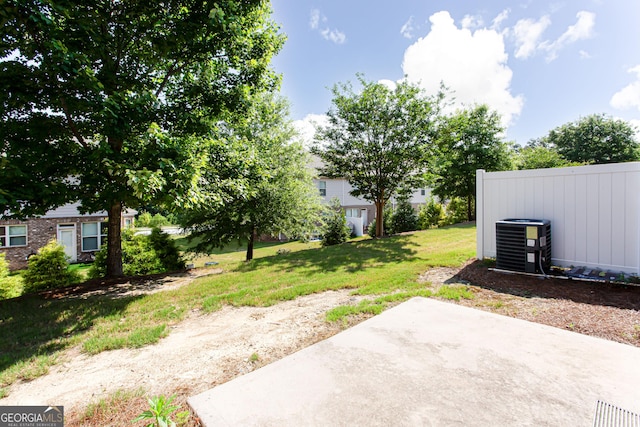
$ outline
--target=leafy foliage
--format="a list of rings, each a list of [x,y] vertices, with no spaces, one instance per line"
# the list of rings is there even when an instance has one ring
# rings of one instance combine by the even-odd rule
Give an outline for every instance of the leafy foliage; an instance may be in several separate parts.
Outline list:
[[[279,80],[269,68],[270,59],[280,48],[284,40],[271,20],[269,3],[262,0],[204,2],[200,1],[148,2],[111,1],[28,2],[9,0],[0,5],[2,20],[0,99],[2,122],[0,135],[0,212],[10,211],[20,217],[43,213],[50,208],[72,201],[80,201],[82,209],[91,212],[106,210],[109,215],[108,275],[122,275],[120,252],[120,221],[123,208],[151,203],[188,205],[199,198],[192,185],[198,180],[201,163],[200,139],[222,115],[243,111],[247,94],[277,85]]]
[[[340,244],[347,241],[351,234],[351,230],[347,223],[345,213],[340,204],[340,201],[335,197],[331,202],[330,207],[326,212],[322,237],[322,246],[330,246]]]
[[[51,240],[48,244],[39,249],[37,254],[33,255],[29,258],[27,268],[23,274],[24,288],[24,293],[29,293],[68,285],[76,282],[80,279],[77,273],[68,269],[69,265],[62,245],[58,244],[55,240]]]
[[[516,161],[517,168],[521,170],[528,169],[536,169],[562,167],[574,165],[577,164],[568,161],[559,154],[557,150],[547,146],[526,146],[519,150]]]
[[[475,197],[476,169],[483,169],[490,171],[508,170],[512,167],[509,146],[499,138],[504,129],[500,126],[500,116],[485,105],[480,106],[459,111],[453,115],[444,118],[438,132],[437,146],[438,154],[432,164],[431,180],[433,193],[442,199],[463,198],[467,201],[467,220],[473,220],[476,214],[472,208]]]
[[[437,202],[433,197],[430,197],[426,204],[421,206],[418,215],[418,225],[419,229],[423,230],[442,225],[446,219],[445,211],[441,203]]]
[[[628,123],[619,119],[614,119],[601,114],[595,114],[581,118],[577,121],[568,123],[550,131],[545,141],[550,147],[555,147],[558,153],[569,162],[574,162],[590,164],[596,164],[633,161],[640,160],[640,144],[635,138],[635,129]]]
[[[408,195],[404,195],[397,198],[397,204],[391,220],[392,222],[392,228],[394,233],[400,233],[408,231],[413,231],[418,229],[418,216],[415,210],[411,204]]]
[[[159,213],[153,215],[148,212],[142,212],[136,220],[136,226],[141,227],[159,227],[171,224],[168,218]]]
[[[190,238],[199,240],[194,250],[203,251],[216,247],[222,247],[233,240],[248,241],[246,260],[253,259],[253,242],[260,235],[276,235],[281,232],[290,237],[303,237],[311,233],[320,219],[322,208],[319,196],[307,167],[308,155],[300,143],[294,141],[295,133],[288,116],[288,106],[285,100],[272,94],[262,94],[253,98],[248,115],[241,120],[231,121],[220,124],[218,139],[209,141],[207,164],[202,177],[202,194],[206,196],[199,204],[181,213],[181,224],[191,232]]]
[[[4,253],[0,253],[0,279],[2,279],[8,276],[9,274],[9,264],[7,260],[6,259],[6,254]]]
[[[135,422],[145,420],[153,420],[153,422],[149,422],[145,427],[176,427],[176,422],[171,419],[171,414],[177,410],[180,406],[170,405],[175,398],[175,395],[168,398],[162,395],[148,398],[149,408],[151,408],[142,413],[131,422]],[[182,419],[187,418],[189,414],[187,410],[177,414],[178,418]]]
[[[467,212],[468,201],[463,198],[457,197],[452,199],[447,203],[446,208],[446,214],[444,222],[446,225],[455,224],[466,221],[468,217]],[[471,206],[474,211],[475,209],[475,204],[476,203],[472,202]]]
[[[122,247],[123,269],[126,276],[135,276],[184,269],[185,263],[174,240],[157,228],[153,228],[150,235],[135,235],[133,230],[124,230],[122,234]],[[92,278],[104,277],[106,273],[106,250],[103,246],[95,255],[95,260],[88,274]]]
[[[439,98],[426,98],[418,86],[404,81],[391,90],[383,84],[367,81],[359,74],[358,79],[363,89],[357,94],[350,83],[336,84],[333,88],[332,108],[328,112],[328,125],[316,131],[316,145],[311,150],[325,163],[320,174],[329,178],[345,178],[352,187],[351,195],[364,198],[376,205],[376,236],[382,236],[384,232],[383,213],[385,203],[401,188],[417,188],[425,171],[425,162],[434,130],[435,117],[438,111]]]

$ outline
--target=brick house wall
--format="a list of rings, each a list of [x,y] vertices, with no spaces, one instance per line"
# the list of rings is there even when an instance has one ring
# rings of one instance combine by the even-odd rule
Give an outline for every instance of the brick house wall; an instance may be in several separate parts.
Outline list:
[[[90,214],[81,214],[78,209],[79,204],[75,203],[62,206],[48,212],[42,217],[25,220],[0,219],[0,226],[23,225],[27,227],[26,234],[26,246],[8,246],[9,235],[0,236],[5,239],[7,245],[0,247],[0,253],[4,253],[11,269],[13,270],[25,268],[29,256],[34,254],[51,240],[58,238],[59,225],[67,225],[65,235],[69,237],[68,230],[75,230],[75,252],[70,244],[67,250],[73,254],[73,262],[87,262],[92,261],[96,250],[82,250],[82,224],[107,221],[107,212],[101,212]],[[132,226],[137,211],[128,209],[122,213],[122,227]],[[101,239],[100,235],[89,235],[83,237],[91,239],[93,236],[94,242]],[[8,228],[4,232],[8,235]]]
[[[27,225],[27,246],[6,247],[0,248],[0,253],[5,253],[6,259],[9,263],[10,269],[14,270],[19,269],[26,268],[28,257],[36,253],[38,249],[44,246],[51,240],[57,238],[58,224],[75,224],[76,235],[77,258],[76,262],[88,262],[93,260],[93,256],[96,251],[88,251],[84,252],[81,250],[82,246],[81,223],[101,221],[107,219],[102,217],[70,217],[66,218],[43,218],[31,219],[23,221],[17,220],[3,220],[1,225]]]

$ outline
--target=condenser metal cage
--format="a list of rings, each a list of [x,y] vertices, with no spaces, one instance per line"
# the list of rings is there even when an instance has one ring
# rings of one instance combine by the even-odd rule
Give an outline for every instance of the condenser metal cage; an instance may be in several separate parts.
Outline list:
[[[551,263],[551,226],[549,220],[524,219],[507,219],[496,222],[496,268],[500,269],[520,272],[546,274],[550,271]]]

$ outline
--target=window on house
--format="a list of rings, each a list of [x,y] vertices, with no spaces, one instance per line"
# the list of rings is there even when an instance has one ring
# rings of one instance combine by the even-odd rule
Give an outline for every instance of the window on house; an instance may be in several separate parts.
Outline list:
[[[125,218],[124,221],[125,228],[129,228],[133,226],[133,219],[131,218]]]
[[[107,222],[89,222],[87,223],[82,223],[82,251],[96,251],[100,249],[102,245],[107,243]]]
[[[424,196],[426,195],[426,189],[421,189],[420,192],[421,195]]]
[[[6,226],[0,226],[0,247],[8,247],[27,246],[27,225],[8,225]]]
[[[354,218],[360,217],[360,209],[356,209],[350,208],[349,209],[345,209],[345,213],[346,217],[356,217]]]
[[[320,196],[326,196],[326,181],[319,181],[318,184],[319,192]]]

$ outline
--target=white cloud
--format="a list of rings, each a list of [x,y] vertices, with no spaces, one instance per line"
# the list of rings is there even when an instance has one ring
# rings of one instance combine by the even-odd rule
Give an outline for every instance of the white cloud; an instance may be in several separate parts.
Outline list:
[[[380,79],[382,80],[378,80],[378,83],[383,85],[389,89],[390,90],[395,90],[397,86],[397,83],[391,80],[385,79]]]
[[[322,114],[309,114],[300,120],[295,120],[293,123],[294,128],[298,131],[300,138],[302,142],[305,147],[310,147],[312,146],[317,126],[326,126],[328,123],[328,119],[326,115]]]
[[[640,112],[640,64],[628,70],[631,73],[636,73],[636,81],[628,85],[613,95],[610,101],[611,106],[617,109],[624,109],[637,108]]]
[[[505,9],[493,19],[491,27],[492,30],[496,30],[496,31],[500,30],[502,23],[507,20],[510,13],[510,9]]]
[[[414,32],[416,29],[413,19],[412,15],[405,24],[401,27],[400,32],[404,38],[412,39],[414,35]]]
[[[522,109],[523,99],[521,95],[515,96],[510,93],[512,71],[506,64],[508,57],[505,51],[503,35],[494,30],[483,28],[473,32],[464,28],[458,28],[448,12],[442,11],[430,16],[431,30],[425,37],[419,39],[404,52],[403,71],[409,81],[418,82],[428,93],[435,94],[438,90],[441,81],[455,92],[457,106],[485,103],[502,115],[504,125],[508,125],[514,116],[518,115]]]
[[[515,37],[517,49],[514,56],[519,59],[525,59],[532,55],[538,48],[543,32],[548,28],[551,23],[549,16],[543,16],[537,21],[530,19],[522,19],[517,22],[513,29],[513,33]]]
[[[337,29],[331,29],[324,25],[327,21],[326,16],[322,15],[319,9],[312,9],[310,14],[309,27],[314,30],[318,31],[321,36],[325,39],[333,42],[337,44],[343,44],[346,40],[346,35],[341,31]],[[322,23],[323,28],[320,27]]]
[[[321,16],[319,10],[317,9],[312,9],[311,12],[310,18],[309,25],[311,29],[317,29],[319,25]]]
[[[558,52],[567,46],[580,40],[584,40],[590,38],[594,35],[595,21],[595,13],[584,11],[579,11],[576,16],[577,20],[576,24],[569,26],[568,28],[559,38],[552,42],[546,41],[541,44],[540,48],[548,52],[547,61],[551,61],[558,57]]]
[[[592,57],[590,53],[584,50],[580,50],[579,53],[581,59],[590,59]]]
[[[320,32],[323,37],[325,40],[329,40],[337,44],[343,44],[346,40],[346,35],[342,32],[338,30],[331,30],[328,28],[326,28],[320,31]]]
[[[461,22],[462,28],[469,29],[474,29],[482,27],[484,24],[482,17],[478,15],[465,15]]]

